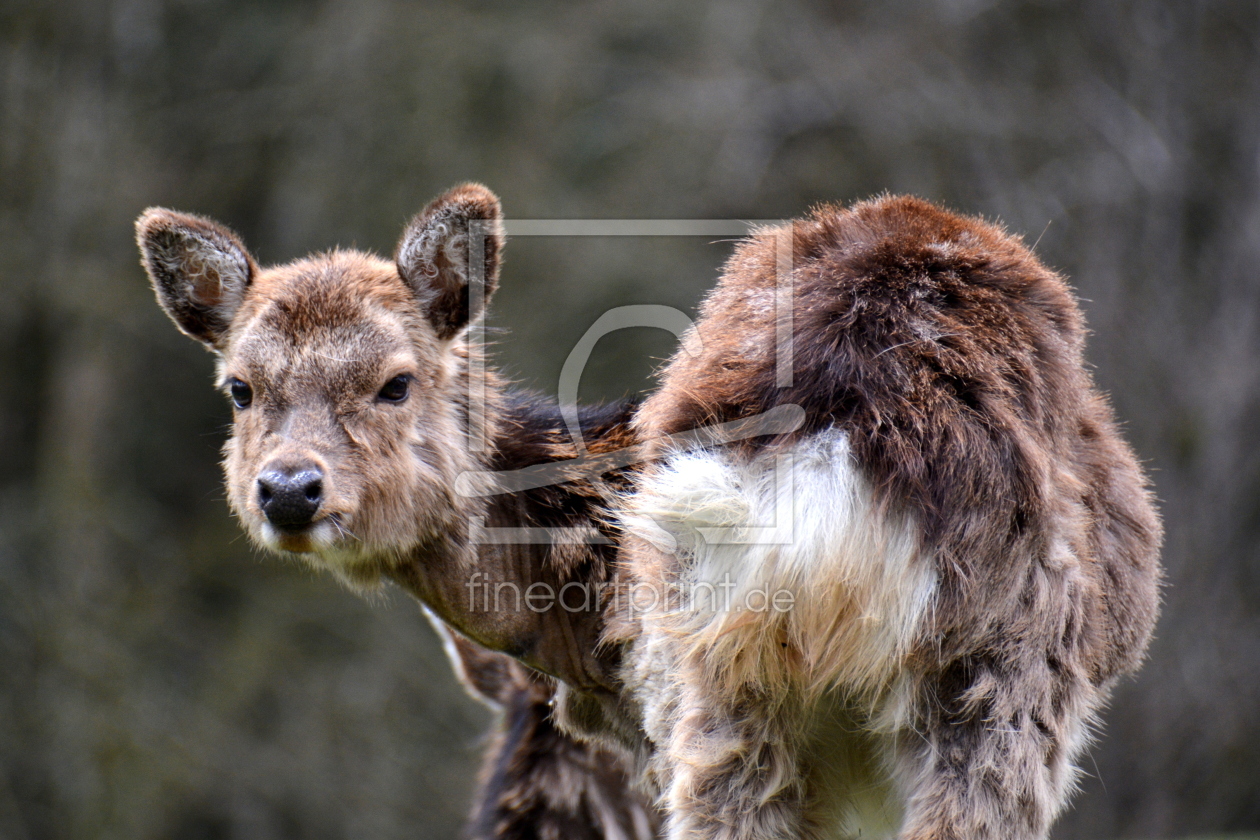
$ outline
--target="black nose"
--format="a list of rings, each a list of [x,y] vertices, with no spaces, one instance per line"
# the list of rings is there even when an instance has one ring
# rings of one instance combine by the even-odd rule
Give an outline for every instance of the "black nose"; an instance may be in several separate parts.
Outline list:
[[[307,467],[292,471],[276,469],[264,472],[258,479],[258,501],[269,522],[280,528],[300,528],[310,524],[322,501],[323,477],[320,469]]]

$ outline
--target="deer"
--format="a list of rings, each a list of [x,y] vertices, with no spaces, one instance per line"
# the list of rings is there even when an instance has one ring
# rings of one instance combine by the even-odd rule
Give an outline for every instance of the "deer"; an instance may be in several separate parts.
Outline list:
[[[608,602],[603,644],[621,650],[616,703],[562,686],[558,712],[573,730],[623,748],[658,801],[669,840],[894,837],[904,840],[1041,840],[1075,788],[1076,765],[1115,683],[1141,664],[1159,610],[1161,524],[1147,479],[1083,362],[1084,326],[1079,306],[1066,281],[998,225],[952,213],[915,197],[884,196],[846,208],[822,204],[805,218],[758,231],[738,245],[678,353],[664,366],[658,387],[635,412],[631,428],[646,451],[616,512],[622,529],[616,568],[636,596]],[[726,436],[705,447],[680,444],[681,437],[791,408],[799,419],[776,435]]]
[[[203,218],[150,209],[137,222],[141,251],[160,303],[180,328],[219,354],[219,382],[237,407],[225,460],[230,505],[255,543],[327,570],[355,589],[391,580],[421,600],[447,638],[457,669],[476,694],[524,713],[528,721],[486,767],[479,825],[528,835],[530,821],[551,831],[576,811],[571,803],[507,797],[561,756],[587,830],[617,836],[739,840],[794,837],[1043,838],[1072,792],[1078,759],[1116,682],[1139,667],[1158,613],[1160,523],[1147,480],[1083,363],[1084,320],[1068,284],[1004,229],[909,197],[886,196],[845,208],[823,204],[805,218],[756,232],[738,246],[654,393],[642,403],[584,410],[573,429],[560,411],[504,387],[467,334],[497,284],[503,241],[498,200],[485,188],[466,184],[435,200],[405,229],[392,263],[345,250],[260,270],[232,232]],[[595,591],[576,608],[535,610],[469,596],[480,587]],[[484,524],[561,526],[580,535],[548,546],[487,544],[474,535]],[[551,469],[549,482],[518,480],[538,464]]]
[[[504,237],[498,198],[483,186],[467,183],[438,196],[406,226],[392,262],[355,250],[334,250],[274,267],[260,267],[235,232],[208,218],[155,207],[144,211],[135,223],[142,262],[161,306],[181,331],[216,355],[218,385],[232,402],[234,418],[223,461],[229,506],[253,541],[265,550],[329,573],[354,591],[370,593],[389,580],[419,599],[444,641],[458,676],[474,697],[501,711],[503,720],[486,753],[468,833],[477,838],[651,838],[659,821],[653,807],[630,785],[622,759],[560,731],[550,715],[556,678],[594,694],[612,691],[607,654],[598,647],[598,604],[541,615],[519,597],[533,585],[558,589],[568,582],[599,583],[610,573],[614,543],[594,474],[577,469],[553,483],[502,493],[456,491],[461,475],[505,471],[572,459],[575,442],[556,405],[505,385],[468,335],[498,283]],[[576,425],[591,454],[624,448],[632,402],[582,408]],[[486,540],[484,534],[505,528],[550,529],[561,536],[551,541]],[[478,577],[516,584],[484,610],[468,584]]]

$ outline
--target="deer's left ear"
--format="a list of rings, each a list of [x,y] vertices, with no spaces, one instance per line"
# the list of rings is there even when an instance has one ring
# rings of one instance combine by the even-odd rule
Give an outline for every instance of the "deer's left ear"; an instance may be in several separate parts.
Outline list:
[[[478,184],[464,184],[453,189],[434,200],[409,223],[400,240],[395,257],[398,272],[415,293],[440,339],[450,339],[480,314],[497,285],[504,239],[501,208],[498,199],[490,190]]]

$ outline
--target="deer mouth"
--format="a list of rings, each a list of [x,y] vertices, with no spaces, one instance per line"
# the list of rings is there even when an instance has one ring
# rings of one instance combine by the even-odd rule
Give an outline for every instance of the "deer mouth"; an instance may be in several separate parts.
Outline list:
[[[312,533],[316,526],[314,524],[297,528],[276,526],[269,523],[264,528],[264,539],[268,546],[280,551],[296,553],[309,553],[315,550],[315,541]]]
[[[336,514],[329,514],[303,525],[283,525],[264,518],[260,530],[261,541],[269,549],[280,552],[306,554],[316,553],[337,547],[344,542],[345,530],[337,520]]]

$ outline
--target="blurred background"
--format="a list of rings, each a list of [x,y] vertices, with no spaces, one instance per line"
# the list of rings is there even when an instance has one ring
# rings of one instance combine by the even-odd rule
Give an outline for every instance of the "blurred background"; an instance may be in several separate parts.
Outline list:
[[[1260,828],[1260,21],[1253,0],[823,2],[792,0],[411,3],[403,0],[4,0],[0,18],[0,838],[440,838],[458,833],[489,714],[462,695],[417,607],[398,592],[367,602],[308,572],[255,554],[228,516],[216,463],[230,411],[211,387],[212,358],[165,321],[146,284],[132,239],[133,217],[153,203],[211,215],[239,230],[261,260],[274,263],[338,244],[390,253],[404,221],[444,187],[471,178],[492,186],[513,218],[771,218],[797,216],[814,203],[905,191],[1005,222],[1075,282],[1094,332],[1089,357],[1154,478],[1168,526],[1166,606],[1147,666],[1118,690],[1079,795],[1053,832],[1056,838],[1165,838]],[[515,239],[491,320],[499,365],[523,385],[552,393],[566,352],[600,313],[617,304],[664,303],[691,311],[732,246],[704,239]],[[652,366],[672,349],[666,333],[634,329],[603,340],[582,384],[586,400],[650,389]]]

